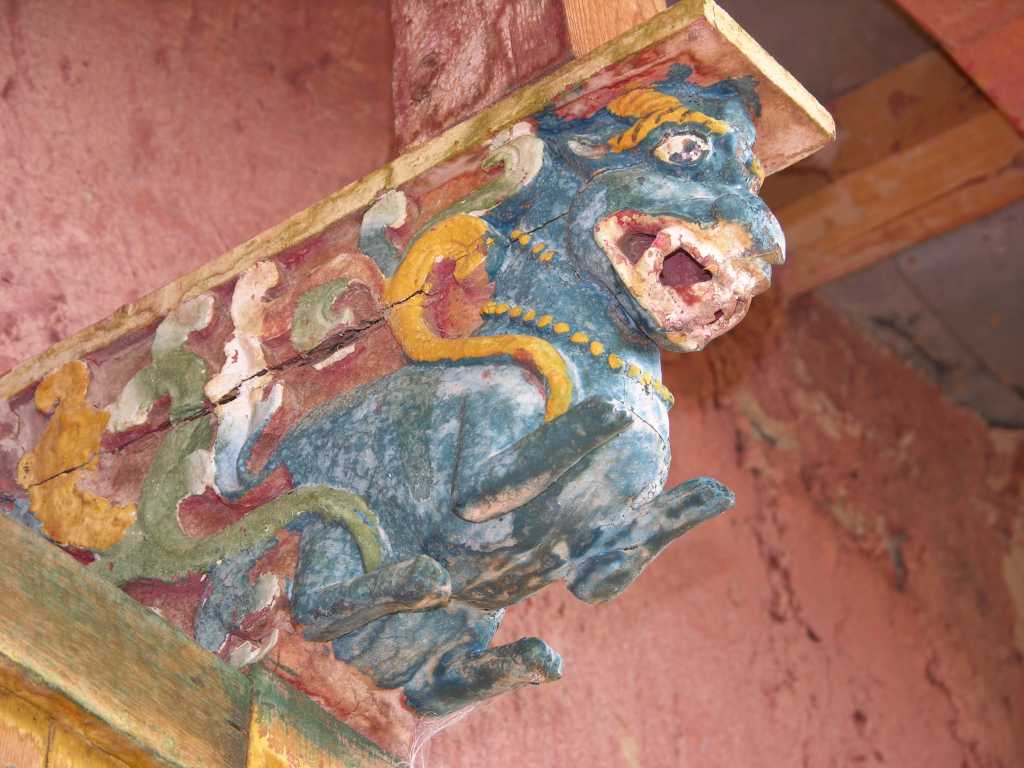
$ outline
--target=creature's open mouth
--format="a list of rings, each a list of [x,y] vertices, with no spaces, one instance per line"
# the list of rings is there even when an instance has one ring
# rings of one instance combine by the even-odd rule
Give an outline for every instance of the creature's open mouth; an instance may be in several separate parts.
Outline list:
[[[714,276],[706,269],[701,261],[685,248],[681,247],[674,250],[664,257],[659,279],[662,284],[680,290],[700,282],[711,280]],[[618,244],[619,248],[627,257],[635,265],[652,246],[657,238],[657,233],[634,231],[625,233]]]
[[[733,327],[744,316],[753,296],[768,287],[770,271],[765,257],[751,255],[751,238],[746,229],[735,223],[725,222],[706,228],[671,216],[654,216],[627,210],[609,216],[597,225],[595,235],[622,281],[658,331],[673,346],[684,349],[700,349],[710,340]]]

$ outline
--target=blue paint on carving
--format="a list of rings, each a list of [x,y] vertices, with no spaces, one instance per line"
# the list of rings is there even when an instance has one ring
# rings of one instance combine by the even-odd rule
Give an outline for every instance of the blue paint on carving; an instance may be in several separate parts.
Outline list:
[[[386,536],[381,577],[365,579],[357,549],[345,529],[305,517],[293,525],[303,530],[299,566],[291,595],[296,618],[322,639],[344,626],[333,642],[334,655],[371,675],[383,687],[403,687],[410,704],[423,713],[440,714],[518,686],[559,678],[562,660],[536,638],[488,649],[505,607],[560,579],[580,598],[594,603],[619,595],[670,540],[732,505],[732,493],[713,480],[703,477],[663,493],[669,461],[667,404],[648,385],[613,368],[587,345],[505,314],[489,316],[477,335],[533,334],[552,342],[564,357],[573,385],[573,404],[545,444],[545,390],[534,374],[513,362],[497,359],[450,364],[416,363],[320,406],[285,436],[262,475],[285,465],[297,485],[331,485],[360,495],[377,514]],[[679,223],[698,234],[725,222],[741,230],[750,241],[734,260],[783,250],[780,227],[755,193],[752,111],[757,109],[751,82],[732,81],[705,88],[684,82],[689,71],[677,67],[659,87],[690,108],[728,123],[730,131],[715,134],[702,123],[659,125],[634,147],[616,154],[607,150],[608,139],[634,123],[604,110],[584,120],[564,120],[549,111],[536,118],[545,153],[541,170],[529,185],[485,214],[494,240],[485,263],[499,301],[552,314],[660,380],[659,345],[675,349],[670,317],[661,317],[623,284],[607,251],[595,240],[595,228],[619,212],[634,211]],[[668,136],[698,135],[711,149],[699,162],[677,164],[658,157],[654,151]],[[473,500],[509,492],[523,495],[515,510],[483,522],[469,522],[456,513]],[[362,245],[390,270],[394,265],[383,226],[374,222]],[[546,263],[510,237],[516,229],[557,254]],[[218,607],[210,617],[220,632],[228,615]],[[246,462],[255,435],[241,455]],[[566,460],[567,445],[579,453]],[[382,604],[394,612],[379,616]]]

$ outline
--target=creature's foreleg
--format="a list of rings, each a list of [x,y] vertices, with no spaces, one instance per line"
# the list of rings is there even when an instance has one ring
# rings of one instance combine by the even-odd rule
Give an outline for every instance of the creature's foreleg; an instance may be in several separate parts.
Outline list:
[[[625,406],[594,397],[581,402],[557,418],[544,424],[510,447],[491,457],[485,464],[468,466],[460,462],[454,502],[455,513],[469,522],[483,522],[511,512],[536,497],[585,456],[629,427],[633,421]]]
[[[307,640],[329,641],[354,631],[374,620],[393,613],[424,610],[447,604],[451,594],[451,581],[447,570],[435,560],[425,555],[419,555],[411,559],[385,566],[344,583],[338,583],[320,587],[314,595],[305,595],[304,603],[323,607],[313,607],[295,616],[306,626],[304,634]]]
[[[647,565],[668,543],[705,520],[730,508],[734,503],[734,496],[724,485],[710,478],[700,477],[689,481],[661,494],[646,504],[637,508],[630,522],[609,536],[605,552],[593,555],[575,564],[567,580],[570,591],[585,602],[602,602],[617,596],[636,579]]]
[[[465,706],[526,685],[535,685],[556,680],[562,676],[562,658],[546,643],[538,638],[528,637],[506,645],[483,650],[475,650],[463,647],[445,654],[433,669],[421,671],[405,688],[405,694],[410,705],[422,714],[438,716],[449,714]]]

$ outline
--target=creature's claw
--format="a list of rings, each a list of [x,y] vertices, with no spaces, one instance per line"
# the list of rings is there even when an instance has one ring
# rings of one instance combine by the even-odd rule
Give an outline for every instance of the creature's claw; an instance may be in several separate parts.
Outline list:
[[[592,397],[574,406],[563,415],[543,425],[512,446],[492,457],[484,467],[475,467],[457,489],[454,506],[455,513],[469,522],[483,522],[511,512],[539,495],[582,458],[629,427],[633,420],[630,411],[619,403]]]
[[[707,519],[721,513],[733,506],[735,498],[730,490],[713,478],[699,477],[684,483],[660,495],[637,510],[635,520],[610,542],[606,551],[585,558],[575,564],[567,578],[568,587],[575,596],[586,602],[595,603],[612,599],[625,590],[668,543]]]
[[[405,691],[409,703],[420,713],[438,716],[448,714],[465,706],[526,685],[535,685],[561,679],[563,666],[561,656],[546,643],[538,638],[528,637],[509,644],[477,652],[461,651],[443,658],[430,676],[412,684]]]
[[[678,536],[700,523],[729,509],[735,504],[735,496],[726,486],[710,477],[698,477],[683,483],[659,495],[645,506],[644,513],[657,516],[673,522]]]

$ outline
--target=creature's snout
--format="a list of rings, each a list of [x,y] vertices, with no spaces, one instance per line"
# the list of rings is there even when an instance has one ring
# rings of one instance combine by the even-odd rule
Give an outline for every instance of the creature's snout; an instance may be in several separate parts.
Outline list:
[[[598,222],[595,233],[598,242],[621,280],[645,316],[646,323],[662,345],[680,351],[698,351],[714,338],[731,329],[745,316],[753,297],[770,287],[771,265],[784,261],[781,233],[778,238],[755,238],[747,227],[735,220],[721,219],[709,226],[702,226],[680,218],[666,215],[652,215],[630,210],[615,213]]]

